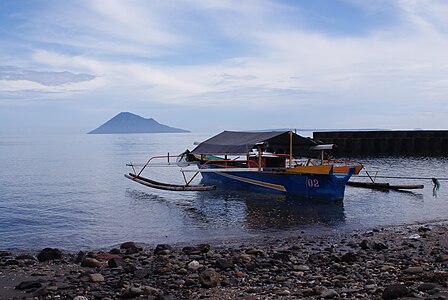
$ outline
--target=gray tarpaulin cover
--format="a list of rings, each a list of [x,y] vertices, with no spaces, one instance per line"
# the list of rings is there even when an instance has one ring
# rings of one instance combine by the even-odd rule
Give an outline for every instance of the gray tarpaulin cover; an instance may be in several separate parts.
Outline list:
[[[265,132],[241,132],[225,131],[199,144],[191,153],[198,154],[231,155],[242,155],[248,153],[251,149],[256,148],[256,144],[263,144],[263,150],[266,151],[278,154],[289,154],[290,140],[289,131]],[[310,138],[303,137],[292,132],[293,152],[293,157],[303,156],[308,153],[309,147],[317,145],[318,143]]]

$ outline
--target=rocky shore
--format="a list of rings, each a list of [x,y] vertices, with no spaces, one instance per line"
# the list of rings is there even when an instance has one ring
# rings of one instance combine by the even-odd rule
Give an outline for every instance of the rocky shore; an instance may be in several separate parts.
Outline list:
[[[304,233],[299,236],[283,238],[266,238],[216,245],[205,244],[197,245],[171,245],[161,244],[154,247],[141,247],[133,242],[126,242],[108,251],[69,253],[53,248],[47,248],[35,254],[23,254],[0,251],[0,299],[146,299],[399,299],[448,299],[448,254],[447,223],[432,224],[376,229],[365,232],[310,234]]]

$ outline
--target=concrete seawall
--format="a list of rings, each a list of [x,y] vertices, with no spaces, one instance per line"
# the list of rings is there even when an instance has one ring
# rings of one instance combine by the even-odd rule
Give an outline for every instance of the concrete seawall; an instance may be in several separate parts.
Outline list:
[[[425,156],[448,157],[448,130],[439,130],[429,131],[423,130],[421,131],[345,131],[313,132],[313,138],[320,140],[325,143],[332,143],[337,145],[337,148],[333,150],[333,155],[341,157],[360,156]]]

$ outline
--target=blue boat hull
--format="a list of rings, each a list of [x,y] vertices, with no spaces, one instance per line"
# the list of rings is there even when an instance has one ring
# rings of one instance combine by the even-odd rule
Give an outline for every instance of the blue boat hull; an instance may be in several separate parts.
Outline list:
[[[346,184],[352,174],[327,174],[327,175],[313,174],[271,172],[265,170],[261,172],[202,172],[203,182],[216,185],[219,187],[247,189],[269,192],[293,194],[307,198],[313,198],[335,200],[342,200],[344,196]]]

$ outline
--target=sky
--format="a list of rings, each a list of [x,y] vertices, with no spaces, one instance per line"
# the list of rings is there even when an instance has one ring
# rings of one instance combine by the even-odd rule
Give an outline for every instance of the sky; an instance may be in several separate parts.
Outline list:
[[[161,123],[195,132],[284,128],[311,129],[448,129],[448,0],[209,0],[75,0],[0,0],[0,132],[88,132],[122,111],[131,112],[147,118],[153,118]]]

